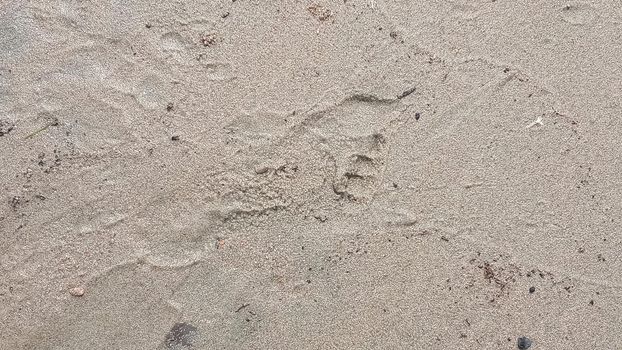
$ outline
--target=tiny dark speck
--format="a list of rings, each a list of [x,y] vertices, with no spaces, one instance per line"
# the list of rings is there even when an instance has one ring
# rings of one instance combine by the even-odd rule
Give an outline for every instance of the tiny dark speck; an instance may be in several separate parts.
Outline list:
[[[174,141],[179,141],[180,137],[177,135],[175,135],[171,137],[171,140]]]
[[[532,342],[529,338],[525,337],[519,337],[517,341],[517,345],[518,349],[524,350],[530,348],[532,344]]]
[[[415,120],[419,121],[418,120],[420,119],[421,115],[421,114],[417,112],[416,114],[415,112]]]
[[[534,293],[536,289],[534,286],[533,286],[529,288],[529,293]]]

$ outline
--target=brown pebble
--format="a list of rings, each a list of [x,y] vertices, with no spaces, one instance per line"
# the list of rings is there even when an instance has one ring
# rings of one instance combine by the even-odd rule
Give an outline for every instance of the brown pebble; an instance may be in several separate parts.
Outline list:
[[[84,295],[85,291],[84,288],[80,287],[75,287],[71,289],[70,288],[69,293],[73,296],[80,297]]]

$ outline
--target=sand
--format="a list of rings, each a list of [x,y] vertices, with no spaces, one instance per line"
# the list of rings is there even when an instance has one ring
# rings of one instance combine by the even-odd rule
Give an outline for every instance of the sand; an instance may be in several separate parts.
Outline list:
[[[602,349],[622,349],[622,141],[622,3],[616,0],[394,0],[221,0],[132,1],[112,0],[1,0],[0,15],[0,349]]]

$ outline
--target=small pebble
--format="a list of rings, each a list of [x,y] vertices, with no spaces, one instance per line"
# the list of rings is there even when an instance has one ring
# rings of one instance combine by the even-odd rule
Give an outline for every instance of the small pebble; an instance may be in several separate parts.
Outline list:
[[[518,349],[523,350],[530,348],[532,344],[532,342],[529,338],[525,337],[519,337],[517,341],[517,345]]]
[[[84,288],[80,287],[76,287],[71,289],[70,288],[69,293],[73,296],[80,297],[84,295],[85,291]]]
[[[269,171],[271,169],[267,166],[259,166],[255,168],[255,172],[258,174],[263,174]]]
[[[174,141],[179,141],[180,137],[176,135],[175,135],[171,137],[171,140]]]
[[[533,286],[529,288],[529,293],[534,293],[536,289],[534,286]]]

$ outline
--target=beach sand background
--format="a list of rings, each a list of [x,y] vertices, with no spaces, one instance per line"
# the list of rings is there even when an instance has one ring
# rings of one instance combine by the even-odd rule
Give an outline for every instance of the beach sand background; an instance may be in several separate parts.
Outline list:
[[[532,349],[622,349],[622,266],[620,224],[622,217],[622,3],[616,0],[452,0],[227,1],[1,0],[0,15],[0,349],[517,349],[519,336],[529,338]]]

